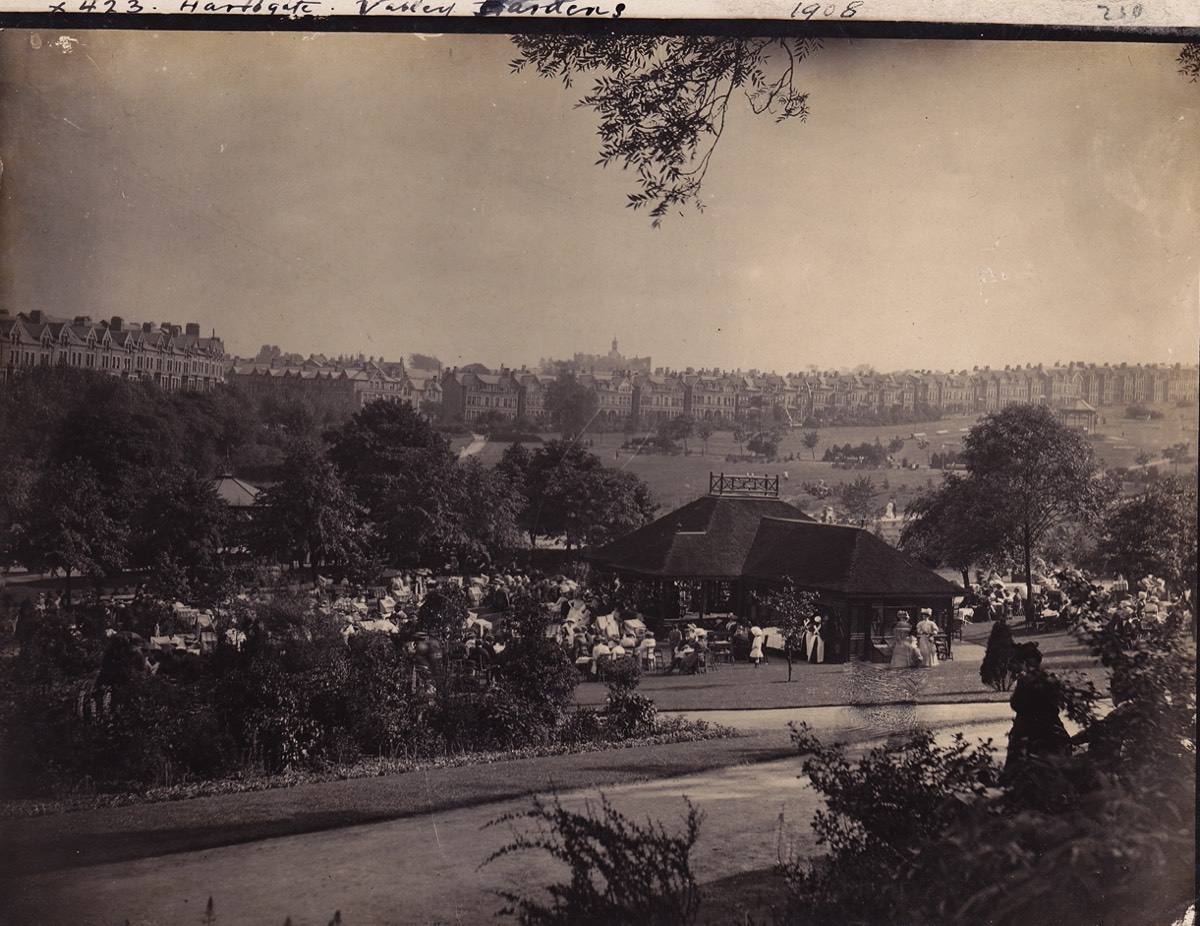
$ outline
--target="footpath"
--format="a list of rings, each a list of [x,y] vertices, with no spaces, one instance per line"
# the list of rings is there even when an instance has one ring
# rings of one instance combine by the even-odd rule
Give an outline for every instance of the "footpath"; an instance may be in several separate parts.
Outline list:
[[[909,673],[904,681],[880,666],[797,665],[788,684],[785,664],[777,657],[757,670],[747,665],[728,666],[700,676],[647,676],[638,691],[653,699],[661,712],[738,727],[739,736],[672,744],[634,746],[559,756],[508,759],[485,764],[423,770],[385,776],[299,784],[291,787],[200,797],[187,800],[110,807],[5,820],[0,849],[0,870],[11,875],[135,859],[370,823],[506,800],[554,790],[576,790],[672,778],[719,768],[765,762],[794,755],[788,721],[806,721],[831,738],[860,743],[905,730],[916,720],[927,726],[943,726],[1006,715],[1008,695],[982,687],[977,676],[983,647],[966,641],[956,646],[955,659],[932,670]],[[576,695],[581,705],[601,704],[606,691],[603,685],[584,683]]]
[[[983,688],[977,674],[984,647],[969,640],[956,645],[955,659],[932,670],[893,672],[876,666],[796,666],[788,684],[786,665],[777,657],[761,668],[729,666],[695,677],[649,676],[640,687],[664,711],[736,726],[738,736],[674,744],[637,746],[561,756],[510,759],[486,764],[298,785],[286,788],[5,820],[0,845],[0,926],[20,922],[63,922],[52,915],[32,921],[20,916],[56,897],[77,913],[89,890],[100,891],[122,906],[131,890],[142,898],[128,910],[158,913],[144,922],[178,922],[179,906],[167,915],[167,899],[149,901],[143,892],[187,883],[187,902],[203,905],[203,892],[219,893],[220,882],[262,885],[266,893],[241,913],[256,916],[270,909],[320,911],[327,923],[326,899],[342,895],[336,885],[326,885],[317,906],[286,904],[306,868],[329,880],[328,861],[344,857],[335,876],[359,883],[359,899],[368,870],[377,877],[383,854],[395,852],[399,882],[426,893],[431,904],[446,889],[419,848],[408,848],[406,840],[417,839],[462,877],[468,873],[449,851],[449,840],[475,855],[504,835],[494,828],[480,838],[480,826],[504,812],[527,810],[530,795],[556,792],[581,802],[598,791],[624,795],[622,806],[668,821],[680,816],[680,794],[706,795],[709,810],[729,816],[706,829],[711,835],[734,832],[747,812],[770,829],[774,796],[799,773],[787,722],[807,721],[822,738],[863,745],[899,734],[917,724],[949,732],[965,728],[993,738],[1000,750],[1010,717],[1006,694]],[[580,704],[596,703],[606,692],[602,685],[584,684],[577,693]],[[705,881],[725,875],[721,840],[711,846],[713,867]],[[732,867],[742,871],[769,869],[771,861],[746,857]],[[361,919],[357,922],[440,922],[424,905],[421,919]],[[760,831],[748,838],[745,851],[775,842]],[[403,859],[425,874],[415,880],[402,877]],[[1069,640],[1060,658],[1077,659],[1079,647]],[[483,882],[471,874],[477,914]],[[759,795],[738,806],[739,795]]]

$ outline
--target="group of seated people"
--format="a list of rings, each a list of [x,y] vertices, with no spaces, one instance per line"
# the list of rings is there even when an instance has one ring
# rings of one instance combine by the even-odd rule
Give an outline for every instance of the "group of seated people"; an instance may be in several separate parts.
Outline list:
[[[650,671],[659,667],[659,652],[667,656],[661,664],[667,674],[695,674],[708,668],[711,652],[706,632],[693,627],[671,629],[665,642],[660,643],[651,630],[634,630],[626,626],[618,638],[584,628],[576,631],[572,643],[572,652],[576,665],[594,680],[602,680],[606,665],[613,660],[626,656],[634,657],[642,671]]]

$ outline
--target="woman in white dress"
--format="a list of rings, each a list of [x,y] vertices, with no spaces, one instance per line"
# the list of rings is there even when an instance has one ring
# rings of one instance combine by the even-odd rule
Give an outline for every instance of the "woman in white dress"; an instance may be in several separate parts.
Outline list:
[[[905,611],[901,611],[897,614],[898,619],[893,629],[893,640],[891,668],[911,668],[919,665],[920,657],[919,650],[912,639],[911,633],[912,627],[909,621],[909,614]],[[914,652],[917,657],[914,661]]]
[[[756,626],[751,628],[752,641],[749,658],[757,669],[763,658],[763,648],[765,636],[763,632],[759,627]]]
[[[937,653],[935,638],[939,631],[937,624],[933,621],[931,609],[921,609],[921,618],[918,622],[915,629],[918,643],[918,647],[922,657],[922,665],[926,668],[936,667],[939,663]]]

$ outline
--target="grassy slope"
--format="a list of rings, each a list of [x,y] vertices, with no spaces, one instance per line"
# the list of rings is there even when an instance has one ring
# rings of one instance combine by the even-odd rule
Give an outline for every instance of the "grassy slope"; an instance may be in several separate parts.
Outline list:
[[[709,472],[754,473],[780,475],[786,471],[789,479],[781,484],[781,493],[809,513],[819,512],[823,503],[802,492],[800,482],[824,480],[830,485],[851,481],[862,474],[870,475],[877,484],[886,478],[892,490],[879,494],[880,505],[892,498],[901,514],[908,499],[942,474],[928,469],[928,453],[959,448],[966,429],[977,422],[976,416],[962,416],[918,425],[828,428],[820,430],[821,442],[816,449],[817,461],[801,443],[801,429],[791,432],[780,446],[779,456],[795,455],[796,459],[786,462],[754,465],[725,463],[726,455],[741,452],[729,431],[717,432],[707,443],[707,451],[698,439],[689,439],[691,455],[667,456],[621,452],[619,458],[613,456],[626,438],[620,434],[586,435],[594,443],[591,449],[606,465],[628,469],[647,481],[664,513],[708,492]],[[1165,417],[1158,421],[1135,421],[1123,418],[1123,409],[1105,409],[1107,423],[1098,427],[1097,434],[1104,438],[1093,443],[1098,457],[1108,467],[1136,467],[1135,457],[1143,448],[1152,454],[1164,473],[1172,469],[1160,459],[1162,447],[1186,441],[1194,453],[1198,445],[1198,410],[1159,406]],[[896,436],[907,438],[905,448],[899,455],[922,465],[920,470],[887,469],[858,471],[835,469],[819,460],[829,446],[875,442],[876,438],[885,444]],[[497,462],[507,445],[489,443],[479,456],[487,466]],[[923,432],[931,443],[927,451],[919,450],[910,435]]]

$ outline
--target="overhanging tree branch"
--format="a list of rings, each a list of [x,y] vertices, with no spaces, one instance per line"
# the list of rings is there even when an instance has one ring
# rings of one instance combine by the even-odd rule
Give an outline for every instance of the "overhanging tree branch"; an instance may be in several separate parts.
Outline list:
[[[636,173],[639,192],[628,194],[627,207],[648,210],[655,228],[669,211],[687,204],[703,209],[699,195],[714,151],[722,135],[733,92],[742,88],[753,114],[772,113],[777,122],[794,118],[805,121],[808,115],[808,96],[795,87],[797,65],[821,48],[817,40],[788,37],[771,38],[523,35],[512,38],[521,54],[509,65],[515,74],[531,68],[541,77],[561,80],[568,89],[577,75],[596,74],[592,88],[577,104],[593,110],[600,118],[597,129],[601,143],[598,165],[617,164]]]

